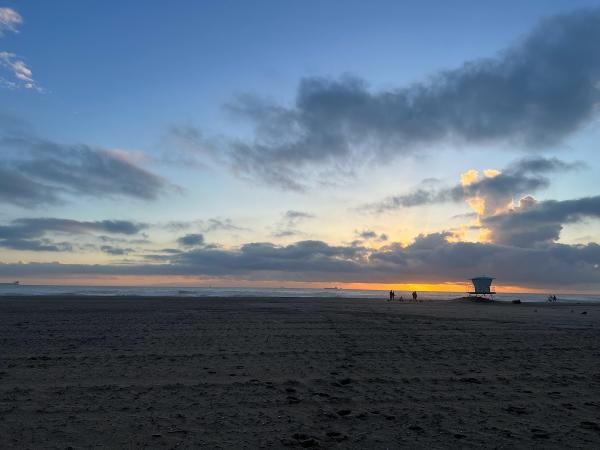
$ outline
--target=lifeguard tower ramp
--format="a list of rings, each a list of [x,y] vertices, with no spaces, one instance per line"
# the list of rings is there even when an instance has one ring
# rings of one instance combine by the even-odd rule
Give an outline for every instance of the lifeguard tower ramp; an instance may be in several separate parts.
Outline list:
[[[483,276],[471,278],[471,280],[473,287],[473,291],[468,292],[469,296],[479,296],[484,297],[489,296],[490,298],[496,293],[492,287],[493,277]]]

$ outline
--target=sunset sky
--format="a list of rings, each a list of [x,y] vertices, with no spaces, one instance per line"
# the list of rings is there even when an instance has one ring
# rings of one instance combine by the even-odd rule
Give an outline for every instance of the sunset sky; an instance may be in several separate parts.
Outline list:
[[[460,289],[465,279],[482,274],[493,275],[503,290],[600,291],[600,1],[469,2],[321,1],[6,1],[0,4],[0,280],[60,284],[152,284],[234,286],[340,286],[370,288]]]

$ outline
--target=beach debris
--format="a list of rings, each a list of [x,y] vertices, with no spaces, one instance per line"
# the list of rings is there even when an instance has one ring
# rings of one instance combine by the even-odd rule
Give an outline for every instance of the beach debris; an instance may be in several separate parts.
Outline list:
[[[352,413],[350,409],[341,409],[343,410],[338,410],[337,413],[340,416],[346,416]]]
[[[587,315],[587,311],[584,311],[580,313],[583,315]]]

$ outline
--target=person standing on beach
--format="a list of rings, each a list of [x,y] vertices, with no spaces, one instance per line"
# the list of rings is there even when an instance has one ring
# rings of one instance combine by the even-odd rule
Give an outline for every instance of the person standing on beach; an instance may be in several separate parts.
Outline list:
[[[390,289],[389,296],[389,301],[392,301],[394,297],[394,292],[391,290]]]
[[[415,291],[413,291],[412,295],[413,301],[417,302],[417,292]]]

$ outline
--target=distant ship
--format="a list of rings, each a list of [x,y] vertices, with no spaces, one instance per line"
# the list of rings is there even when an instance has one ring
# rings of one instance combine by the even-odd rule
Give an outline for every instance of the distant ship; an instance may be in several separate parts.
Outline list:
[[[326,287],[323,289],[328,290],[342,290],[342,288],[335,286],[337,287]]]
[[[12,286],[21,284],[20,283],[19,281],[15,281],[13,282],[0,282],[0,285],[4,285],[4,286],[8,285],[12,285]]]

